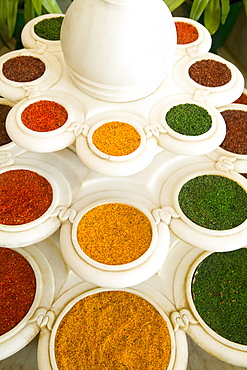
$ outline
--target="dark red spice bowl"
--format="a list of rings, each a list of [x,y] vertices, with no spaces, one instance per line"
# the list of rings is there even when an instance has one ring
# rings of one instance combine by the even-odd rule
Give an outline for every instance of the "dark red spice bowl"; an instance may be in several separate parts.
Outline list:
[[[47,163],[36,161],[35,166],[27,166],[13,165],[7,168],[0,169],[0,187],[1,191],[0,204],[0,224],[1,246],[9,247],[20,246],[25,246],[43,240],[56,231],[59,227],[61,222],[57,216],[61,207],[69,206],[72,198],[70,186],[67,180],[62,173],[52,166]]]
[[[0,360],[7,358],[27,345],[38,333],[40,329],[38,321],[50,306],[54,297],[54,281],[52,271],[47,259],[36,245],[24,248],[13,249],[0,247],[0,262],[1,266],[0,273],[0,278],[1,282],[0,287]]]

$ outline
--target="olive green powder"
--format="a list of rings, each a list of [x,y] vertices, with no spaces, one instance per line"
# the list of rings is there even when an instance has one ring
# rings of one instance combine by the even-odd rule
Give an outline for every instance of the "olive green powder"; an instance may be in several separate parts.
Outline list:
[[[247,216],[247,193],[238,183],[226,177],[217,175],[203,175],[193,178],[184,184],[180,190],[178,197],[178,202],[183,213],[193,222],[200,226],[214,230],[227,230],[238,226],[246,220]]]
[[[62,16],[60,17],[46,18],[34,25],[34,32],[40,37],[44,39],[52,41],[56,41],[60,40],[60,33],[62,24],[64,17]]]
[[[201,262],[197,267],[194,274],[191,286],[192,294],[192,298],[196,309],[203,320],[211,329],[226,339],[239,344],[247,345],[247,251],[246,247],[230,252],[212,253]]]
[[[202,107],[195,104],[185,103],[187,104],[179,104],[171,108],[166,114],[165,118],[167,123],[171,129],[183,135],[192,136],[196,136],[201,135],[207,132],[211,128],[212,124],[212,118],[208,111]]]

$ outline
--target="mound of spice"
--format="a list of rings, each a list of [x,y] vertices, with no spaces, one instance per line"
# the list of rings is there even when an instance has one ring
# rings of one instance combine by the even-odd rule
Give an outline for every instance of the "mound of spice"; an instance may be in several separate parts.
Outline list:
[[[124,156],[129,154],[135,151],[139,147],[141,140],[140,134],[137,131],[133,126],[127,123],[123,122],[114,121],[112,122],[108,122],[104,124],[97,128],[93,134],[92,140],[94,145],[102,152],[109,155],[114,156]]]
[[[93,208],[83,215],[77,227],[77,240],[82,250],[91,258],[98,262],[110,265],[119,265],[131,262],[142,256],[146,252],[150,245],[152,238],[152,228],[148,217],[142,212],[136,208],[127,204],[115,203],[107,203]]]
[[[223,142],[221,143],[220,147],[226,150],[237,154],[246,155],[247,153],[247,111],[231,109],[226,110],[221,112],[222,117],[223,116],[226,126],[226,135]]]
[[[12,81],[19,82],[30,82],[35,80],[41,77],[44,73],[46,68],[44,62],[40,59],[36,57],[25,55],[21,55],[23,56],[19,56],[12,58],[8,59],[4,64],[3,62],[2,71],[3,75],[8,79]]]
[[[206,109],[202,108],[202,107],[195,104],[186,103],[184,104],[179,104],[171,108],[166,114],[165,118],[168,125],[175,131],[179,133],[184,135],[195,136],[200,135],[206,132],[211,128],[212,124],[212,120],[211,116]]]
[[[224,338],[239,344],[247,345],[247,320],[246,316],[247,304],[247,252],[246,247],[238,250],[229,252],[215,253],[211,254],[200,263],[195,271],[191,287],[193,302],[200,316],[209,327]]]
[[[9,170],[0,174],[0,223],[6,225],[21,225],[35,220],[45,213],[52,203],[53,197],[53,192],[51,184],[44,177],[33,171],[22,169],[18,169],[16,170]]]
[[[0,336],[6,333],[15,327],[27,314],[34,300],[36,289],[36,280],[34,271],[27,260],[19,253],[11,249],[0,247],[0,266],[1,264],[0,273]]]
[[[238,183],[226,177],[217,175],[202,175],[191,179],[183,185],[179,193],[178,198],[179,204],[182,211],[190,220],[198,225],[209,229],[218,230],[227,230],[238,226],[246,220],[247,216],[247,193]]]
[[[52,41],[56,41],[60,40],[60,33],[62,24],[64,17],[63,16],[59,17],[46,18],[34,25],[34,30],[35,34],[41,38]]]
[[[72,370],[87,369],[101,370],[126,369],[153,369],[166,370],[169,364],[171,353],[171,341],[169,332],[166,321],[156,309],[149,302],[135,294],[124,291],[106,291],[88,296],[82,299],[75,304],[63,318],[58,328],[55,339],[55,357],[58,369],[63,370],[68,369]]]
[[[234,103],[241,104],[245,104],[246,106],[247,102],[247,95],[243,92],[238,99],[233,102]]]
[[[7,116],[12,107],[4,104],[0,104],[0,146],[7,144],[11,142],[11,140],[6,130],[6,126],[5,125]]]
[[[45,100],[40,100],[27,106],[22,112],[21,117],[22,122],[25,126],[31,130],[39,132],[46,132],[55,130],[59,128],[65,124],[68,118],[68,113],[66,109],[62,105],[57,103],[53,101]]]
[[[211,59],[203,59],[196,62],[191,65],[188,71],[190,78],[200,85],[208,87],[219,87],[224,85],[231,81],[232,75],[231,71],[227,65],[218,61]]]
[[[199,34],[197,28],[193,25],[189,23],[185,22],[177,21],[175,24],[177,35],[177,44],[188,44],[193,42],[197,40],[199,36]]]

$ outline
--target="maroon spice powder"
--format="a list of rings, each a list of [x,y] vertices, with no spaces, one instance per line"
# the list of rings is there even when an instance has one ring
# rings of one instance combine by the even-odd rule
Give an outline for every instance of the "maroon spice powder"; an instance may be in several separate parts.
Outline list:
[[[5,125],[7,116],[12,107],[9,106],[4,104],[0,104],[0,146],[7,144],[11,142],[11,140],[7,133]]]
[[[14,328],[27,314],[34,300],[36,289],[36,280],[34,271],[28,261],[19,253],[11,249],[1,247],[0,250],[0,324],[0,336]]]
[[[231,80],[232,76],[231,71],[226,64],[217,61],[212,59],[203,59],[196,62],[191,65],[188,72],[191,79],[197,83],[203,86],[210,87],[218,87],[222,86],[226,84]]]
[[[12,81],[19,82],[29,82],[35,80],[39,78],[44,74],[45,70],[45,65],[43,61],[38,58],[31,56],[24,56],[24,55],[8,59],[3,65],[2,70],[3,75],[8,79]]]
[[[235,99],[234,103],[243,104],[247,104],[247,95],[243,92],[240,97],[236,100]]]
[[[52,131],[64,125],[68,117],[68,113],[66,109],[61,105],[53,101],[45,100],[41,100],[31,104],[24,109],[21,115],[21,119],[24,125],[31,130],[35,131],[42,132]]]
[[[177,35],[177,44],[188,44],[193,42],[197,40],[199,36],[199,34],[197,28],[193,25],[189,23],[185,22],[181,22],[177,21],[179,22],[175,22],[175,24]]]
[[[52,185],[42,176],[33,171],[22,169],[18,169],[16,170],[10,170],[0,174],[0,223],[7,225],[21,225],[35,220],[45,213],[52,203],[53,195]]]
[[[247,153],[247,111],[238,110],[232,109],[228,109],[220,113],[223,117],[226,125],[226,135],[224,141],[221,143],[220,147],[226,150],[237,154],[246,155]]]

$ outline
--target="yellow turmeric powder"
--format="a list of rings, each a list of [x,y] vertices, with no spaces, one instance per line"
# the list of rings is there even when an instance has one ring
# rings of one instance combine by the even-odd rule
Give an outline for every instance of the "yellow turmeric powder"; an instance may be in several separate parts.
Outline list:
[[[168,327],[166,321],[153,305],[141,297],[130,292],[113,290],[100,292],[86,297],[77,302],[68,312],[63,318],[58,327],[55,339],[55,359],[59,370],[84,370],[88,369],[99,370],[121,370],[125,369],[134,370],[166,370],[169,364],[171,355],[171,341]]]
[[[119,265],[128,263],[134,261],[145,253],[149,247],[152,239],[152,229],[150,221],[146,215],[136,208],[127,204],[115,203],[106,203],[93,208],[83,215],[77,227],[77,241],[82,250],[91,258],[98,262],[110,265]]]
[[[133,126],[129,124],[124,122],[112,121],[104,124],[97,128],[93,134],[92,139],[94,145],[102,152],[109,155],[114,156],[124,156],[129,154],[135,151],[139,147],[141,139],[140,135],[137,131]]]

